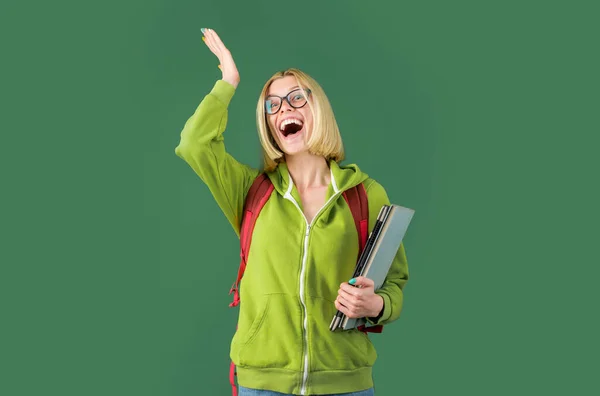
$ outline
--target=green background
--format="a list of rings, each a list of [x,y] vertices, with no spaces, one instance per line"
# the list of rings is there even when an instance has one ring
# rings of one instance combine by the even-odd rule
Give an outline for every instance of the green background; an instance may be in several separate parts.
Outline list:
[[[322,84],[332,103],[347,150],[347,163],[355,163],[385,186],[392,201],[417,210],[405,241],[411,277],[405,289],[405,307],[400,320],[372,338],[380,355],[374,371],[377,395],[586,395],[598,393],[598,264],[598,122],[599,104],[598,7],[591,1],[308,1],[124,1],[11,3],[1,5],[1,156],[2,182],[0,272],[1,335],[0,340],[0,392],[4,395],[228,395],[229,342],[235,330],[237,309],[230,309],[228,291],[238,268],[238,240],[205,186],[174,152],[184,123],[220,75],[216,59],[201,41],[200,27],[215,28],[235,57],[242,79],[230,108],[226,147],[239,160],[258,167],[260,152],[253,113],[264,80],[285,67],[300,67]]]

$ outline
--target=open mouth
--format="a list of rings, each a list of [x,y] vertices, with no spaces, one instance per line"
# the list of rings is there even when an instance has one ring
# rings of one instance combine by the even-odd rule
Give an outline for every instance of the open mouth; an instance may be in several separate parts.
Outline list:
[[[287,137],[295,134],[300,131],[303,127],[303,123],[299,120],[294,118],[284,120],[280,125],[280,128],[279,128],[284,137]]]

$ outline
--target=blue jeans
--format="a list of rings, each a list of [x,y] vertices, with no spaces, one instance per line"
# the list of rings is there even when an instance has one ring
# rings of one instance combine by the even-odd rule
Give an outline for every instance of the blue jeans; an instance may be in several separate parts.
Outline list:
[[[293,395],[270,391],[260,390],[245,388],[241,386],[238,386],[238,396],[295,396]],[[363,391],[340,394],[325,395],[328,396],[374,396],[374,387]]]

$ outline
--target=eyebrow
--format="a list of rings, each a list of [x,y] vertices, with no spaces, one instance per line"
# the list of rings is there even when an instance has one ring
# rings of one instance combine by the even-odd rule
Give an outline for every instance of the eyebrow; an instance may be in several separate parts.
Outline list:
[[[300,88],[300,87],[296,85],[296,86],[291,87],[287,93],[289,93],[298,88]],[[275,94],[272,93],[268,93],[270,94],[267,94],[267,96],[271,96]]]

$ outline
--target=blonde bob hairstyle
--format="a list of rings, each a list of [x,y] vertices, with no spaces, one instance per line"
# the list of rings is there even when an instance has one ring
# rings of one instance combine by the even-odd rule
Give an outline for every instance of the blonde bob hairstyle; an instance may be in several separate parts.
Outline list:
[[[313,118],[311,136],[307,142],[308,151],[312,154],[324,157],[327,161],[332,160],[339,162],[344,159],[344,149],[338,126],[330,103],[322,87],[311,77],[298,69],[292,68],[276,73],[266,82],[260,94],[256,110],[257,126],[259,136],[263,151],[264,171],[272,171],[277,167],[278,163],[285,162],[285,157],[283,152],[279,147],[274,138],[267,119],[268,115],[265,109],[265,100],[271,83],[277,79],[289,76],[294,76],[300,88],[311,90],[308,102]]]

